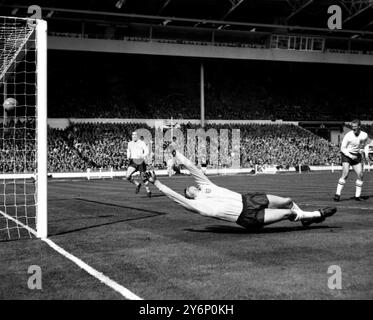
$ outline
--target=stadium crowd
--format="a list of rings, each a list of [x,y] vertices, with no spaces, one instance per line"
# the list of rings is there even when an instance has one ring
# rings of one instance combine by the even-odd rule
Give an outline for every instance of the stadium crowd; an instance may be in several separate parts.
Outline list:
[[[65,130],[49,129],[48,135],[49,139],[49,171],[54,172],[79,171],[83,171],[89,168],[95,169],[100,168],[107,169],[112,168],[116,170],[124,170],[125,164],[126,147],[131,133],[135,129],[134,125],[89,124],[85,123],[70,126]]]
[[[89,168],[96,170],[126,170],[126,148],[132,132],[138,128],[146,128],[154,135],[154,130],[145,125],[133,124],[74,124],[63,130],[48,128],[48,146],[49,150],[48,165],[49,172],[60,172],[85,171]],[[328,165],[340,163],[340,155],[338,147],[300,127],[292,125],[251,124],[237,127],[224,125],[208,126],[204,129],[215,128],[219,133],[220,129],[240,129],[241,141],[241,151],[240,158],[242,167],[253,167],[257,165],[276,165],[284,168],[295,167],[299,165]],[[1,140],[2,156],[0,167],[0,172],[31,172],[35,169],[34,137],[33,122],[27,124],[17,125],[7,131],[0,132],[4,138]],[[199,127],[193,125],[187,125],[180,128],[185,134],[187,129]],[[373,131],[373,126],[366,126],[362,128],[371,134]],[[206,148],[209,150],[209,141]]]
[[[35,122],[32,118],[31,120],[22,122],[20,121],[15,122],[11,120],[7,125],[0,127],[0,151],[0,173],[15,173],[32,172],[36,169],[35,155],[36,157],[35,146],[36,139],[35,132]]]
[[[126,170],[126,148],[132,132],[138,128],[146,128],[154,135],[154,130],[145,125],[133,124],[73,124],[65,130],[49,129],[49,172],[84,171],[89,168],[96,170]],[[237,127],[222,125],[209,126],[204,129],[214,128],[218,130],[224,128],[228,129],[239,128],[241,132],[241,167],[252,167],[256,165],[275,165],[287,168],[300,165],[329,165],[339,163],[339,148],[304,129],[293,125],[251,124]],[[181,130],[185,133],[187,128],[198,128],[193,125],[181,126]],[[207,142],[207,150],[209,146]]]
[[[292,99],[271,93],[263,88],[246,88],[250,94],[231,93],[224,96],[221,92],[219,98],[212,93],[206,94],[205,107],[205,119],[213,119],[238,120],[242,119],[253,120],[266,120],[264,119],[291,121],[345,121],[356,118],[363,120],[372,120],[373,106],[362,102],[355,105],[342,100],[336,105],[330,105],[327,99],[315,99],[311,96],[305,96]],[[124,118],[151,119],[166,119],[172,117],[178,119],[198,119],[200,115],[200,101],[198,96],[189,96],[180,93],[176,93],[165,96],[156,96],[137,103],[124,94],[106,96],[78,95],[61,98],[55,108],[50,108],[49,116],[56,118]],[[335,97],[336,102],[339,97]]]
[[[255,165],[277,165],[286,168],[302,165],[328,165],[340,163],[339,147],[338,147],[300,127],[289,125],[267,125],[253,124],[244,128],[242,140],[242,149],[241,162],[243,166],[252,167]]]
[[[64,130],[48,128],[48,172],[67,172],[93,170],[126,170],[126,153],[127,145],[131,137],[131,133],[137,129],[142,128],[149,130],[154,138],[154,129],[149,127],[145,124],[132,123],[128,124],[110,123],[73,123]],[[340,156],[339,147],[299,126],[284,124],[253,124],[244,125],[209,125],[205,127],[206,132],[211,128],[216,129],[219,134],[219,129],[240,129],[240,159],[241,167],[252,168],[256,165],[273,165],[287,169],[292,167],[316,165],[340,164]],[[8,129],[0,128],[2,154],[1,152],[0,173],[13,173],[32,172],[35,168],[35,126],[34,121],[10,123]],[[187,129],[199,129],[196,125],[189,124],[179,127],[187,139]],[[153,139],[151,154],[152,164],[157,168],[164,168],[166,163],[154,165],[154,141]],[[373,135],[373,125],[363,125],[361,129]],[[209,137],[206,141],[207,158],[209,160],[210,140]],[[232,153],[231,139],[227,148]],[[198,152],[198,143],[196,143],[196,159]],[[213,167],[213,163],[206,162],[209,167]]]

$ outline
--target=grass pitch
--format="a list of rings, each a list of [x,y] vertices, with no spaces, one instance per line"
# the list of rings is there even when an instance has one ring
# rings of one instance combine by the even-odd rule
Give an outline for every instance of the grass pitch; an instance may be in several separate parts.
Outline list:
[[[149,199],[143,189],[136,196],[133,185],[124,180],[82,180],[50,181],[48,189],[49,195],[49,233],[52,240],[66,250],[144,299],[373,299],[373,279],[371,275],[373,263],[373,173],[366,173],[363,194],[367,199],[363,202],[353,201],[355,177],[351,174],[342,195],[342,201],[336,204],[332,200],[340,173],[297,174],[245,176],[219,176],[210,178],[217,184],[242,193],[259,191],[282,196],[289,196],[304,209],[311,210],[334,204],[339,210],[336,214],[322,223],[303,228],[300,223],[285,221],[265,227],[261,232],[249,232],[237,225],[204,217],[188,212],[152,187],[153,198]],[[25,238],[20,240],[1,241],[0,280],[0,299],[122,299],[123,297],[91,276],[38,240]],[[29,290],[27,284],[29,276],[27,272],[30,265],[40,265],[42,272],[42,290]],[[342,273],[342,290],[332,290],[328,289],[328,268],[333,265],[341,266]],[[164,183],[179,192],[194,182],[191,177],[174,177],[161,179]]]

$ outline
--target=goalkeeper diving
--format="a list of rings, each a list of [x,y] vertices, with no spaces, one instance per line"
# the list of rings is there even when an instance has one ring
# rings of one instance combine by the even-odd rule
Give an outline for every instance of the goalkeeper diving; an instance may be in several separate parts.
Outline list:
[[[333,207],[328,207],[315,211],[302,211],[291,199],[262,193],[247,193],[241,194],[218,186],[212,182],[189,160],[176,150],[172,150],[172,153],[178,163],[184,166],[194,178],[197,186],[190,186],[184,189],[184,196],[174,191],[159,181],[154,172],[149,171],[145,173],[145,177],[170,199],[176,202],[188,210],[205,216],[235,223],[248,229],[259,229],[266,225],[278,222],[284,220],[289,220],[295,222],[301,222],[304,226],[308,226],[313,223],[320,223],[335,213],[337,209]]]

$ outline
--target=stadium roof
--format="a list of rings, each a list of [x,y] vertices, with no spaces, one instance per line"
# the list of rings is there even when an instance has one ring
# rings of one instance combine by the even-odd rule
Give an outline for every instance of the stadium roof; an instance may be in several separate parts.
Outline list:
[[[94,20],[98,22],[122,23],[128,22],[162,24],[173,26],[203,28],[213,28],[229,30],[251,30],[255,31],[286,30],[302,30],[306,32],[321,33],[330,32],[327,28],[328,15],[327,10],[330,5],[338,4],[342,9],[343,30],[334,32],[333,35],[350,33],[353,38],[354,30],[361,37],[373,39],[373,0],[104,0],[81,0],[77,1],[67,0],[47,0],[31,1],[3,0],[0,5],[1,15],[27,16],[27,6],[38,4],[43,9],[43,17],[47,20]]]

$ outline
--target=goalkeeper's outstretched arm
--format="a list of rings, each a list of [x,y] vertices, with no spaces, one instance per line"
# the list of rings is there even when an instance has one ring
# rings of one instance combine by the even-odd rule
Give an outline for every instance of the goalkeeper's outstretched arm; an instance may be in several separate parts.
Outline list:
[[[213,183],[202,173],[202,171],[197,168],[192,162],[179,152],[173,149],[172,153],[175,157],[178,163],[184,165],[184,166],[190,173],[194,178],[196,181],[198,185],[211,184]]]

